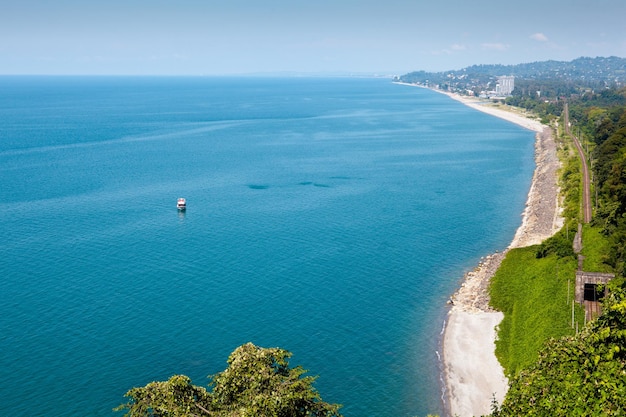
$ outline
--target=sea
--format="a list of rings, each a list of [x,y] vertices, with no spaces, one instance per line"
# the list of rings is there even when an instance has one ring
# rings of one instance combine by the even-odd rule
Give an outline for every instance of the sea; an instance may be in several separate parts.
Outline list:
[[[385,78],[263,77],[96,77],[2,76],[0,88],[0,415],[57,416],[117,416],[111,409],[124,402],[126,390],[178,374],[188,375],[196,385],[208,386],[210,376],[226,369],[228,355],[247,341],[262,347],[279,347],[292,352],[291,366],[301,365],[317,378],[314,385],[325,401],[342,404],[345,417],[411,417],[444,412],[439,346],[449,298],[482,257],[507,247],[520,223],[534,168],[534,132],[469,108],[435,91],[396,84]],[[187,212],[176,210],[178,197],[187,198]]]

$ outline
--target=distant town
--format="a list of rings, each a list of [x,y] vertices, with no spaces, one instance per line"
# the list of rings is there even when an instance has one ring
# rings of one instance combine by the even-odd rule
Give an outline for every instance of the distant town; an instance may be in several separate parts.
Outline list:
[[[580,95],[586,92],[597,92],[602,89],[617,88],[626,85],[626,59],[617,57],[608,57],[586,58],[582,57],[571,61],[548,61],[514,65],[476,65],[458,70],[435,72],[416,71],[394,78],[399,81],[460,94],[499,100],[515,95],[535,96],[533,98],[544,98],[549,101],[563,96]]]

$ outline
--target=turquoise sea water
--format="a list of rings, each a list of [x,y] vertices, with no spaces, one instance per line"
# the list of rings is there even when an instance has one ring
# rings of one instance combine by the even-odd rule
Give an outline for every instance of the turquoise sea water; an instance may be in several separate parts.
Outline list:
[[[65,416],[111,416],[127,389],[182,372],[203,386],[208,376],[224,369],[229,352],[245,342],[285,348],[295,353],[292,360],[319,376],[316,385],[326,401],[342,403],[345,416],[418,416],[442,412],[438,345],[448,298],[480,257],[507,246],[519,224],[533,170],[533,133],[471,109],[440,94],[379,79],[0,77],[0,276],[0,415]],[[187,197],[188,211],[180,215],[175,207],[177,197]]]

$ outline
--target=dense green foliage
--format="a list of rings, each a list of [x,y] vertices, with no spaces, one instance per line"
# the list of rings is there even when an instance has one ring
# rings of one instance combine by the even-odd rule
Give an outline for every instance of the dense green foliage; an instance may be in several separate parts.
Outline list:
[[[613,272],[613,268],[608,264],[609,258],[609,243],[607,238],[603,235],[601,227],[593,227],[589,225],[585,225],[583,229],[583,237],[584,245],[582,250],[582,254],[584,257],[583,269],[586,271],[605,272]]]
[[[598,116],[593,112],[600,107],[621,106],[626,105],[626,97],[621,90],[600,88],[596,90],[587,85],[583,85],[569,81],[553,80],[538,80],[516,79],[515,86],[512,96],[506,99],[507,104],[531,110],[542,118],[550,116],[558,117],[562,116],[565,101],[569,103],[570,119],[576,122],[576,128],[581,128],[585,125],[588,116],[593,118]],[[583,132],[590,135],[591,131]]]
[[[303,375],[307,372],[300,367],[289,368],[290,352],[277,348],[261,348],[249,343],[239,347],[228,357],[228,369],[213,376],[211,382],[212,392],[191,384],[191,380],[183,375],[174,376],[164,382],[152,382],[144,387],[134,388],[125,394],[131,400],[116,410],[127,410],[126,416],[133,417],[176,417],[199,416],[230,417],[254,417],[258,416],[279,417],[340,417],[339,410],[340,406],[323,402],[319,394],[313,387],[314,377]]]
[[[626,90],[611,89],[568,95],[572,131],[580,139],[592,169],[595,210],[592,224],[583,227],[583,270],[597,272],[615,272],[618,278],[610,284],[610,295],[605,301],[604,314],[590,323],[577,334],[562,326],[568,315],[571,326],[571,293],[563,299],[563,279],[573,284],[576,264],[569,247],[575,226],[581,220],[580,209],[581,184],[580,165],[571,149],[563,147],[561,181],[564,200],[565,230],[538,246],[535,251],[536,259],[532,259],[533,248],[511,251],[492,283],[492,304],[505,311],[496,352],[511,379],[509,391],[501,407],[494,411],[493,416],[601,416],[626,415],[626,345],[626,291],[623,286],[626,256]],[[556,297],[562,309],[549,311],[541,304],[551,297]],[[550,321],[545,315],[554,316],[553,329],[548,329]],[[558,338],[560,330],[571,335]],[[554,288],[549,284],[549,274]]]
[[[568,228],[564,227],[561,231],[557,233],[540,244],[536,249],[535,254],[536,258],[545,258],[552,254],[556,255],[559,258],[568,258],[575,259],[576,255],[573,249],[572,238],[575,232],[574,229],[570,235]]]
[[[516,375],[520,370],[534,363],[545,339],[574,334],[571,317],[574,286],[571,281],[577,264],[573,256],[559,257],[553,253],[547,253],[541,259],[537,259],[538,245],[525,248],[513,249],[509,251],[492,281],[490,290],[491,305],[506,314],[499,327],[498,339],[496,343],[496,354],[508,377]],[[577,320],[583,325],[582,312],[577,308]]]
[[[573,221],[574,225],[582,216],[581,207],[582,185],[582,180],[581,167],[579,159],[573,152],[570,152],[562,158],[563,164],[561,178],[562,195],[563,201],[562,205],[563,209],[563,217],[569,221],[568,225]]]
[[[626,416],[626,294],[623,289],[614,287],[604,306],[605,313],[577,335],[558,339],[551,339],[540,352],[539,358],[533,365],[522,371],[511,381],[509,391],[500,409],[494,412],[494,417],[523,416]]]
[[[182,375],[174,375],[167,381],[152,382],[141,388],[134,388],[127,392],[126,396],[131,398],[131,402],[120,406],[116,410],[128,409],[127,416],[166,416],[179,417],[205,414],[206,407],[210,407],[211,399],[209,394],[204,388],[195,386],[191,384],[191,380],[186,376]]]
[[[600,101],[585,102],[581,100],[571,104],[570,108],[577,113],[576,126],[581,134],[583,143],[591,146],[589,153],[594,178],[595,200],[596,208],[592,225],[601,229],[603,235],[608,241],[602,263],[607,265],[620,275],[624,275],[626,260],[626,104],[626,89],[622,89],[604,93],[604,99]]]

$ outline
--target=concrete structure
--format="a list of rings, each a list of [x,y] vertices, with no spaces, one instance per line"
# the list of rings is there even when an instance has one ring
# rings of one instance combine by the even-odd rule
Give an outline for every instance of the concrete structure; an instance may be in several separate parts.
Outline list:
[[[586,314],[586,320],[589,321],[601,314],[601,305],[600,301],[607,293],[605,285],[616,276],[610,273],[585,272],[580,270],[576,272],[575,301],[585,306]],[[601,290],[597,287],[601,285],[605,287]]]
[[[502,76],[498,78],[496,86],[496,94],[502,96],[506,96],[510,95],[514,89],[514,76]]]

